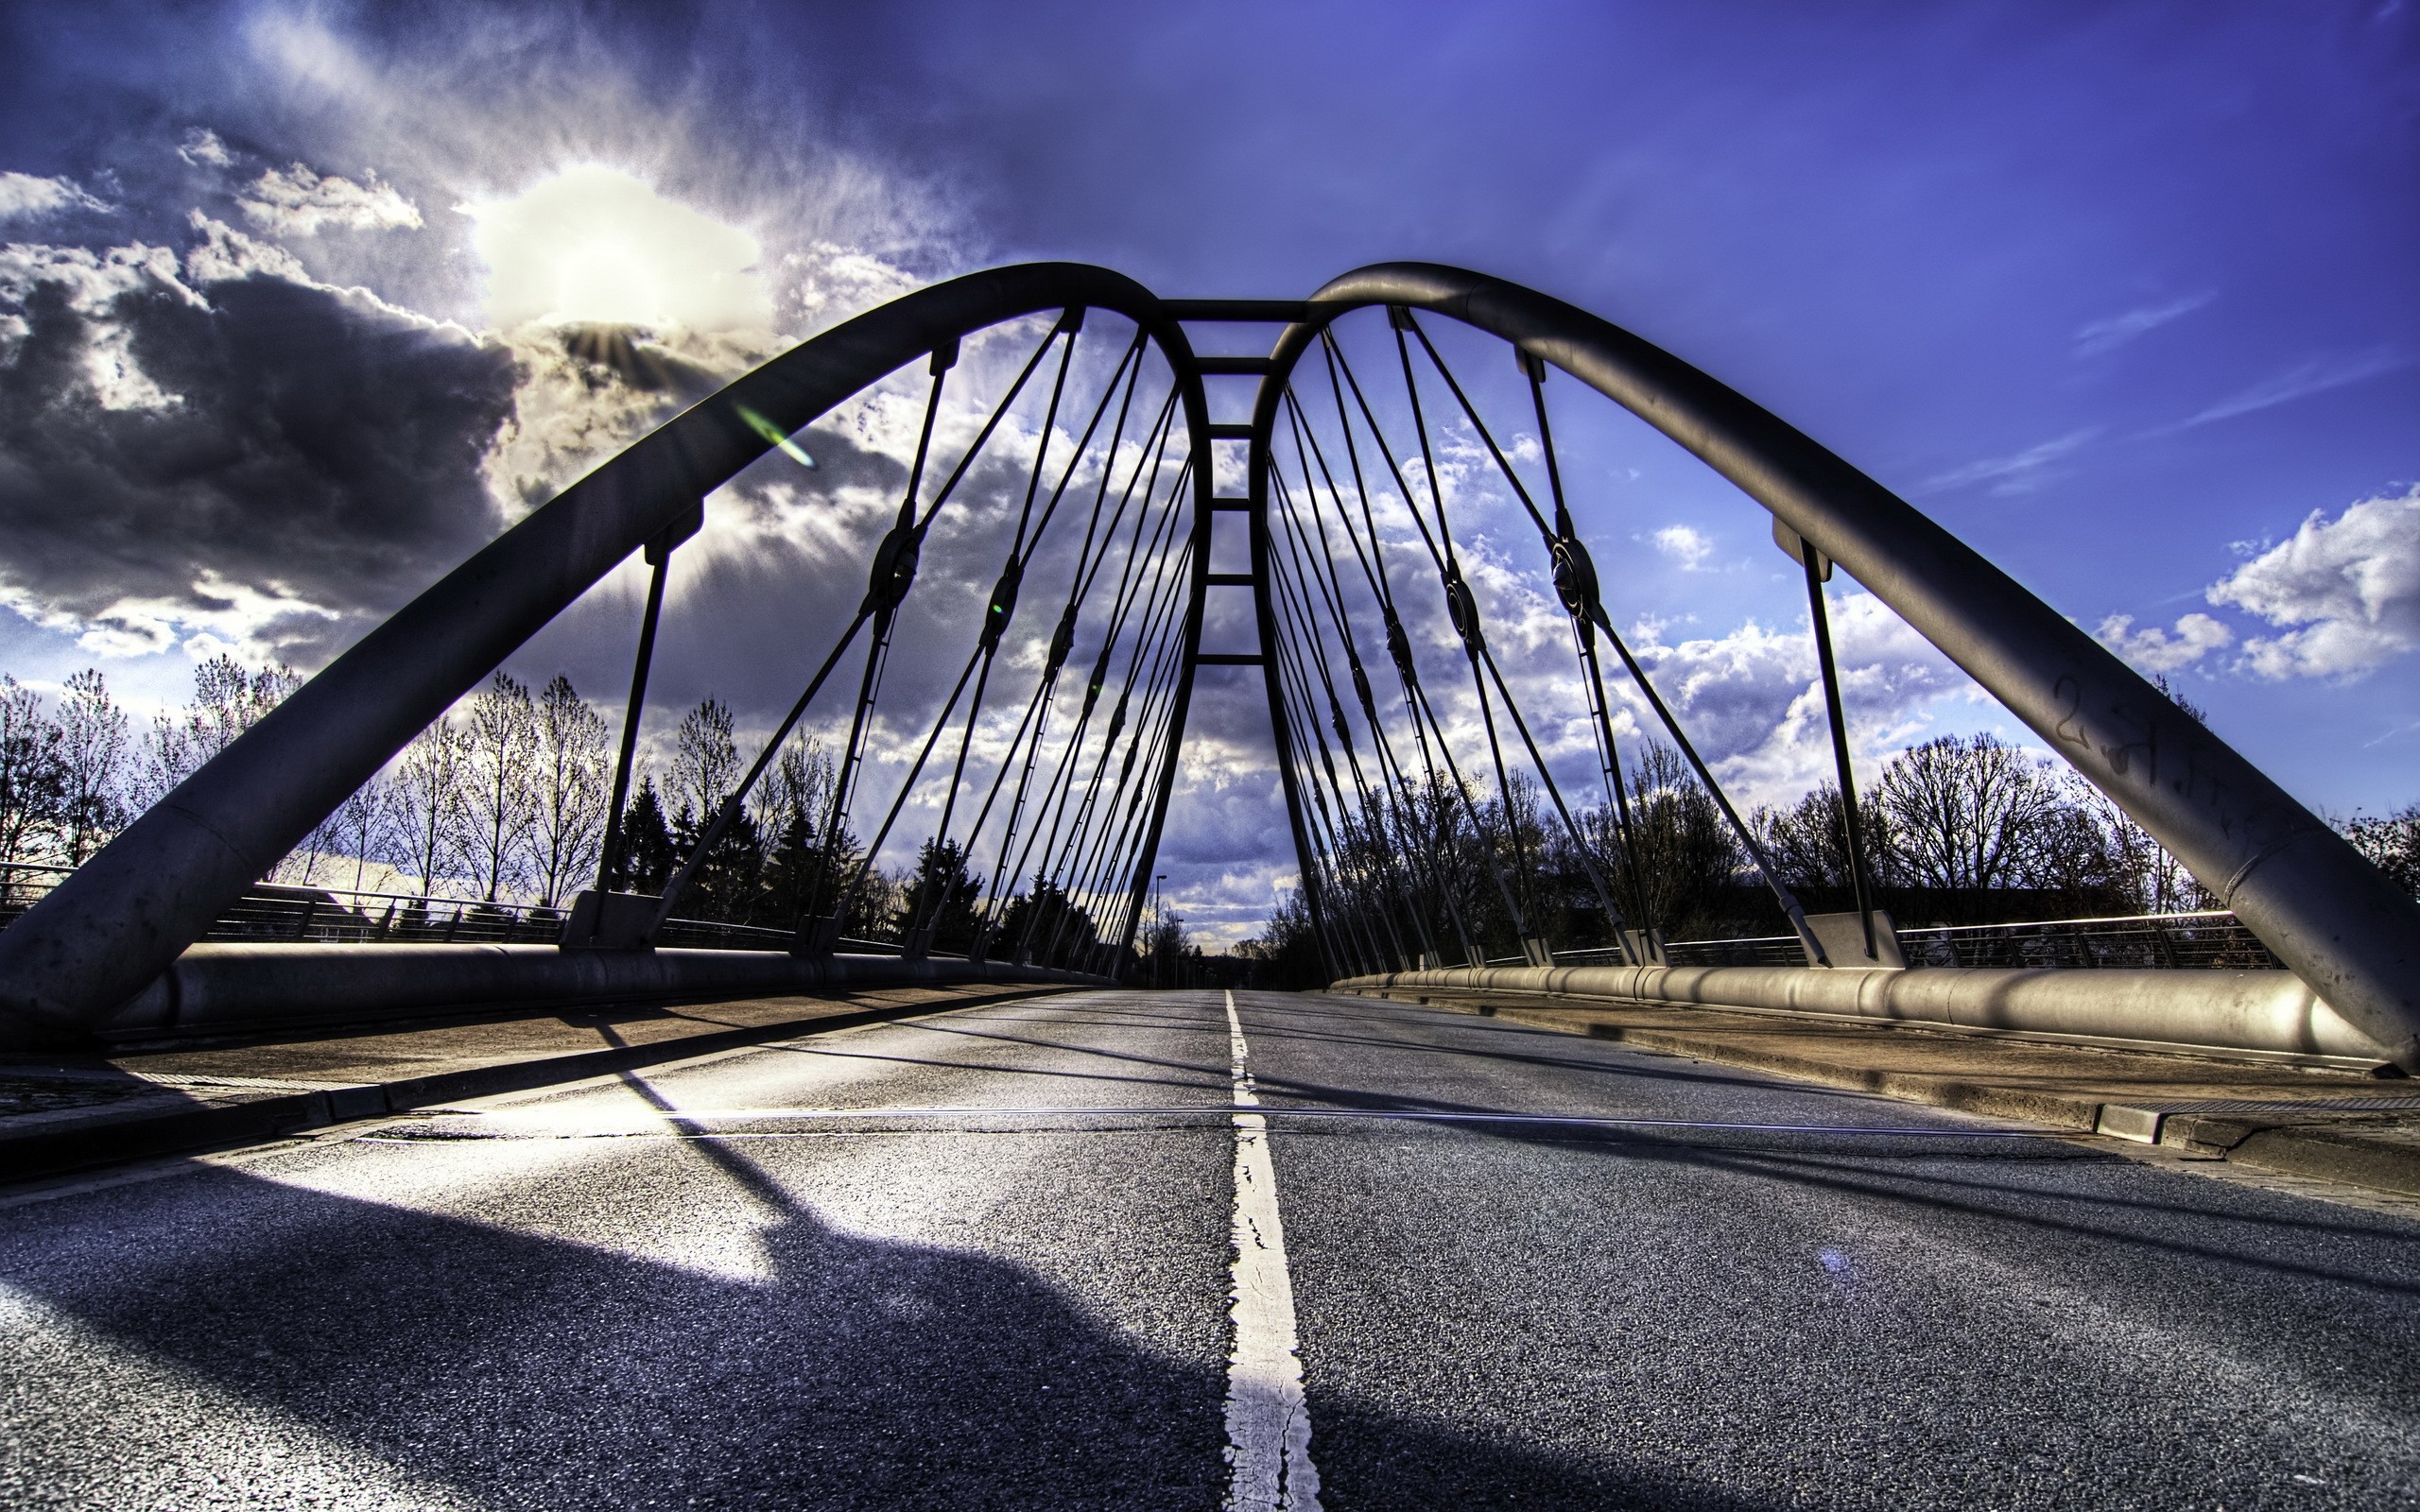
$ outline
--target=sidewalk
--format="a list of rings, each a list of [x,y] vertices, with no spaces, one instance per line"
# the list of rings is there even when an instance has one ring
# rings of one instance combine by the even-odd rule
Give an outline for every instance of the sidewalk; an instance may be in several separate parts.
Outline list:
[[[856,1023],[1067,990],[1058,987],[1004,984],[886,989],[667,1007],[622,1006],[388,1029],[109,1051],[84,1056],[0,1056],[0,1182],[11,1182],[131,1160],[251,1143],[337,1123],[465,1098],[551,1085]]]
[[[2107,1049],[1994,1037],[1926,1025],[1853,1020],[1428,988],[1363,993],[1469,1012],[1672,1054],[1967,1111],[2164,1146],[2190,1156],[2221,1159],[2280,1173],[2420,1196],[2420,1085],[2336,1069],[2316,1069],[2221,1057]]]

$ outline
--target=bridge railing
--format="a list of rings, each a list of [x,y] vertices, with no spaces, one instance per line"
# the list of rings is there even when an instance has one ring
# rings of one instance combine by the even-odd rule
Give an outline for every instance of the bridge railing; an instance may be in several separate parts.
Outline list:
[[[2230,911],[2203,912],[1904,929],[1897,931],[1904,956],[1910,967],[2277,970],[2283,965]],[[1673,966],[1798,966],[1806,963],[1802,947],[1794,935],[1668,942],[1666,958]],[[1615,964],[1619,954],[1611,947],[1555,952],[1558,964]],[[1520,956],[1488,964],[1526,965]]]
[[[203,938],[207,943],[554,944],[560,940],[567,910],[538,902],[384,892],[310,885],[262,884],[249,890],[216,920]],[[788,951],[795,936],[788,930],[673,917],[657,935],[660,946],[688,949]],[[0,929],[6,928],[72,872],[72,868],[0,862]],[[849,954],[899,954],[899,942],[842,937],[838,945]]]

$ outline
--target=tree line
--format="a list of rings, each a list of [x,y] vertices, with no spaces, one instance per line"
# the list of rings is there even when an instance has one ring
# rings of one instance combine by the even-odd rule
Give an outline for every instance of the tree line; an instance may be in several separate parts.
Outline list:
[[[562,674],[536,689],[502,671],[423,731],[384,770],[354,793],[263,880],[302,886],[565,908],[576,892],[596,885],[607,832],[615,754],[611,725]],[[786,742],[700,864],[677,906],[681,918],[791,931],[805,915],[839,915],[844,936],[884,937],[922,925],[937,950],[967,950],[989,922],[1003,953],[1020,946],[1068,960],[1098,954],[1100,935],[1089,910],[1044,879],[986,910],[986,884],[956,843],[926,844],[913,865],[890,870],[872,864],[847,823],[833,823],[837,765],[816,738],[800,733]],[[223,654],[198,666],[192,700],[138,730],[97,670],[79,671],[51,698],[0,675],[0,863],[71,869],[272,709],[303,680],[283,665],[251,670]],[[683,714],[661,771],[642,762],[624,810],[618,889],[661,894],[744,775],[732,708],[709,696]]]
[[[1569,828],[1519,776],[1501,796],[1456,786],[1442,773],[1431,789],[1378,794],[1328,825],[1330,861],[1318,881],[1334,948],[1365,959],[1396,960],[1426,949],[1458,965],[1468,948],[1488,958],[1518,957],[1525,933],[1564,951],[1611,946],[1614,938],[1599,889],[1634,928],[1646,919],[1671,941],[1780,935],[1789,927],[1753,856],[1677,749],[1649,741],[1626,762],[1627,845],[1616,802],[1575,808]],[[1859,793],[1858,811],[1876,902],[1905,927],[2180,912],[2215,907],[2216,900],[2121,809],[2070,768],[1990,734],[1943,736],[1897,753]],[[1837,786],[1826,782],[1793,804],[1757,809],[1744,820],[1776,876],[1810,913],[1855,907],[1843,803]],[[1238,950],[1264,964],[1268,981],[1316,981],[1324,969],[1306,898],[1297,889],[1282,896],[1266,933]],[[2396,884],[2420,898],[2420,803],[2381,818],[2359,815],[2338,828]]]
[[[1747,850],[1677,750],[1649,742],[1625,764],[1628,846],[1611,802],[1576,810],[1577,840],[1526,782],[1484,799],[1475,785],[1376,794],[1356,812],[1322,816],[1333,855],[1331,924],[1385,957],[1426,948],[1457,961],[1464,940],[1491,958],[1518,954],[1523,929],[1566,950],[1611,944],[1598,886],[1632,922],[1647,919],[1672,940],[1780,933],[1780,916]],[[596,880],[611,801],[614,752],[610,724],[562,675],[535,690],[500,671],[348,798],[265,881],[559,907]],[[2038,754],[1984,734],[1942,737],[1898,753],[1863,790],[1858,806],[1880,902],[1906,926],[2189,910],[2213,901],[2174,860],[2098,790]],[[994,905],[956,843],[926,844],[914,864],[890,871],[870,864],[848,826],[830,823],[837,765],[815,739],[788,741],[693,878],[682,917],[790,930],[804,914],[841,912],[844,934],[883,936],[923,926],[936,950],[966,950],[989,926],[1004,946],[1072,960],[1094,952],[1101,934],[1088,909],[1041,878]],[[192,699],[138,730],[95,668],[78,672],[50,697],[0,675],[0,863],[72,868],[284,699],[302,679],[282,665],[253,670],[221,655],[197,667]],[[638,771],[623,817],[622,888],[661,892],[742,774],[732,709],[710,696],[683,713],[663,768]],[[1776,874],[1814,912],[1852,906],[1840,794],[1828,782],[1791,805],[1756,810],[1747,820]],[[2397,885],[2420,897],[2420,803],[2381,817],[2358,814],[2339,828]],[[1318,965],[1305,901],[1285,897],[1251,954]],[[1191,948],[1179,919],[1146,950],[1176,955]]]

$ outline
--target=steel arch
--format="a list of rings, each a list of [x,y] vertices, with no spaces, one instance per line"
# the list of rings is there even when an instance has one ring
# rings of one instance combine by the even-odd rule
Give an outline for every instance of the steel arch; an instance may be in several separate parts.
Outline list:
[[[1080,264],[1033,264],[974,274],[905,296],[791,350],[650,434],[516,524],[376,629],[144,816],[0,936],[0,1041],[70,1034],[96,1023],[153,981],[235,898],[418,732],[558,612],[772,444],[737,414],[745,405],[786,435],[916,357],[1000,320],[1076,305],[1116,312],[1141,325],[1171,363],[1194,455],[1194,535],[1179,679],[1125,926],[1131,935],[1162,832],[1198,664],[1215,507],[1212,441],[1243,438],[1250,445],[1247,514],[1261,658],[1262,664],[1288,816],[1310,905],[1322,909],[1276,668],[1268,480],[1279,400],[1295,365],[1325,325],[1351,310],[1389,304],[1432,311],[1496,335],[1596,388],[1692,452],[1860,581],[1991,692],[2214,889],[2311,988],[2409,1068],[2420,1066],[2420,911],[2322,822],[2096,642],[1910,506],[1759,405],[1653,345],[1572,305],[1489,276],[1434,265],[1396,262],[1344,274],[1302,301],[1169,301],[1115,272]],[[1291,319],[1267,359],[1196,359],[1180,322],[1215,305],[1229,318]],[[1201,379],[1209,371],[1262,374],[1250,427],[1211,424]]]
[[[418,733],[585,591],[773,445],[738,414],[748,408],[787,436],[889,373],[965,335],[1017,317],[1072,306],[1112,311],[1141,325],[1171,362],[1196,455],[1209,455],[1202,384],[1184,334],[1150,291],[1118,272],[1080,263],[1035,263],[979,272],[919,290],[845,322],[762,366],[642,438],[513,525],[356,644],[144,815],[0,936],[0,1041],[72,1036],[99,1022],[162,974],[258,878]],[[1201,622],[1196,593],[1173,715],[1182,733]],[[1195,473],[1196,526],[1209,515],[1207,468]]]
[[[1255,401],[1251,441],[1251,496],[1258,622],[1266,647],[1274,620],[1267,574],[1268,475],[1279,401],[1298,362],[1323,328],[1347,312],[1379,305],[1430,310],[1497,336],[1573,375],[1694,454],[1853,576],[2015,714],[2174,855],[2335,1010],[2385,1046],[2406,1070],[2420,1070],[2420,903],[2403,895],[2341,836],[2102,645],[1930,519],[1813,439],[1720,381],[1631,333],[1571,304],[1491,276],[1437,264],[1374,264],[1336,278],[1312,294],[1274,345]],[[1270,707],[1307,900],[1320,911],[1283,707],[1271,669]]]

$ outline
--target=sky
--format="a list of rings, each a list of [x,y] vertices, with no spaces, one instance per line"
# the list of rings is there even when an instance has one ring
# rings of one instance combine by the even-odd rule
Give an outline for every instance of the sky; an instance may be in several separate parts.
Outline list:
[[[2213,728],[2309,804],[2339,815],[2420,801],[2420,6],[2365,3],[1342,5],[1267,5],[534,6],[212,4],[9,7],[0,124],[0,669],[45,690],[93,664],[141,712],[181,701],[197,659],[221,652],[314,669],[525,511],[701,390],[886,298],[954,273],[1039,257],[1106,264],[1169,296],[1297,296],[1362,263],[1428,258],[1522,281],[1631,328],[1743,390],[1893,489],[2205,711]],[[1785,803],[1824,775],[1803,596],[1758,508],[1643,427],[1564,384],[1552,391],[1577,511],[1607,578],[1609,602],[1744,799]],[[856,578],[921,389],[894,382],[807,435],[831,465],[814,475],[771,458],[720,496],[674,575],[650,740],[708,692],[769,728]],[[1163,860],[1170,899],[1214,944],[1250,933],[1292,872],[1257,687],[1206,679]],[[1860,762],[1946,731],[2026,733],[1854,583],[1832,596]],[[1484,601],[1555,763],[1586,762],[1578,725],[1557,716],[1551,608],[1509,502],[1467,455],[1447,468]],[[609,708],[626,673],[639,579],[625,570],[514,658],[522,676],[564,673]],[[646,382],[580,361],[567,334],[601,322],[645,329]],[[1445,332],[1448,355],[1514,403],[1511,364]],[[1030,334],[1004,331],[970,370],[1011,361]]]

